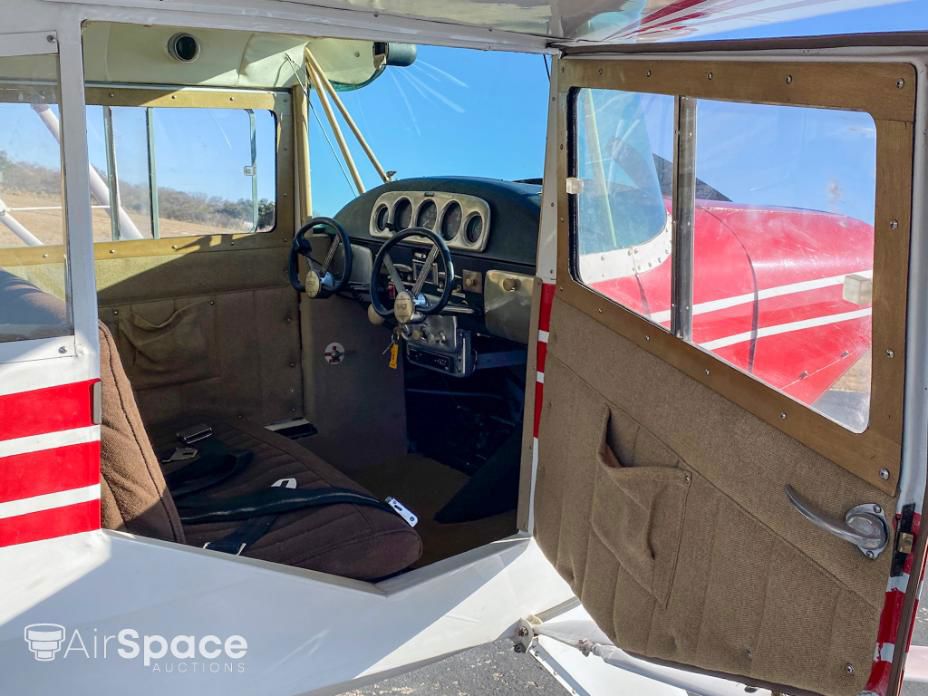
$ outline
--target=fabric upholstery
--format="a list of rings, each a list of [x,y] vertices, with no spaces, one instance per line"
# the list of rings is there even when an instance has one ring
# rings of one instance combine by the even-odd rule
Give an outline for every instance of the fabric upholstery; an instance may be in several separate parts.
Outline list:
[[[182,526],[163,475],[161,465],[149,441],[113,339],[105,325],[100,325],[103,420],[101,425],[103,526],[144,536],[201,546],[208,541],[220,539],[243,523],[236,523]],[[420,536],[394,513],[352,505],[336,505],[280,515],[266,535],[242,555],[363,580],[382,578],[408,568],[422,555]],[[255,456],[245,470],[210,491],[219,498],[243,494],[269,486],[279,478],[294,477],[299,487],[333,486],[368,492],[297,443],[242,419],[229,423],[216,416],[186,415],[181,423],[163,428],[157,442],[167,450],[177,445],[175,431],[204,421],[214,428],[215,437],[231,449],[249,449]]]
[[[102,523],[105,528],[116,529],[139,535],[183,543],[185,537],[175,506],[167,488],[160,464],[152,449],[135,402],[130,383],[122,368],[114,340],[102,322],[99,329],[100,344],[102,403],[101,440]]]
[[[285,514],[278,517],[270,531],[242,555],[363,580],[383,578],[407,568],[418,560],[423,550],[418,533],[395,514],[378,509],[353,505],[333,505]],[[212,426],[215,438],[231,449],[246,449],[254,452],[254,460],[244,471],[209,492],[217,500],[259,490],[282,478],[294,477],[299,488],[336,487],[346,488],[370,495],[368,491],[300,445],[286,438],[243,420],[228,422],[208,416],[192,416],[184,419],[180,427],[203,422]],[[242,524],[238,522],[185,525],[187,543],[200,546],[209,541],[222,538]],[[168,427],[154,440],[167,449],[177,443],[172,436],[176,429]]]
[[[783,491],[787,482],[834,516],[864,502],[879,503],[892,518],[894,500],[558,299],[554,305],[545,369],[536,496],[536,535],[545,554],[574,589],[595,621],[617,645],[633,653],[671,663],[692,664],[709,672],[733,675],[740,681],[780,684],[827,695],[851,695],[861,691],[869,674],[891,553],[870,562],[854,547],[812,526],[789,505]]]
[[[223,417],[242,418],[265,424],[302,415],[302,395],[299,326],[295,292],[289,286],[113,303],[100,307],[100,316],[115,337],[124,366],[134,388],[139,407],[146,423],[162,423],[190,410],[207,411]]]

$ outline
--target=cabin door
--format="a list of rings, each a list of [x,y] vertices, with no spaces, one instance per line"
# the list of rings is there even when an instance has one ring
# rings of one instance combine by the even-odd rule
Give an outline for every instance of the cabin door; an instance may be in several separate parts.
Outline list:
[[[556,68],[557,139],[555,176],[557,245],[556,278],[540,323],[537,469],[533,534],[606,636],[628,654],[777,690],[826,694],[894,693],[900,678],[920,570],[918,529],[924,491],[924,438],[902,432],[907,360],[906,330],[910,247],[916,76],[912,63],[810,62],[799,57],[758,61],[745,54],[718,61],[608,57],[564,57]]]

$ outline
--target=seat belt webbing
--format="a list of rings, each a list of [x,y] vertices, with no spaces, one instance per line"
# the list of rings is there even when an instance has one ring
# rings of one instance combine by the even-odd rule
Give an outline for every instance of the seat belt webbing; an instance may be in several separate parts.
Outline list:
[[[200,497],[196,498],[188,497],[176,503],[181,521],[185,524],[196,524],[249,519],[257,515],[273,514],[277,515],[296,510],[339,504],[350,504],[376,508],[396,514],[388,504],[375,498],[349,489],[330,487],[307,489],[292,489],[272,487],[246,494],[222,499]]]

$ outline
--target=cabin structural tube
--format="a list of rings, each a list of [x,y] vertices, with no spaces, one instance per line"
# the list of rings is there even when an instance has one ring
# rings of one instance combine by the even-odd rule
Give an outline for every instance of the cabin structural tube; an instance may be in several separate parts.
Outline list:
[[[89,180],[91,193],[95,199],[109,208],[111,217],[116,209],[118,223],[119,239],[144,239],[143,235],[125,210],[120,206],[113,206],[107,184],[95,169],[90,165],[89,170]],[[33,104],[32,107],[56,141],[61,142],[60,121],[46,104]]]

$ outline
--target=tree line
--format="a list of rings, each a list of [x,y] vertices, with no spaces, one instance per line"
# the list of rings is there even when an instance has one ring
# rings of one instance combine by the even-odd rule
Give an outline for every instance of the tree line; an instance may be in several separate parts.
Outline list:
[[[232,200],[218,196],[187,192],[168,187],[158,186],[159,217],[165,219],[239,230],[250,229],[253,216],[251,199]],[[4,191],[61,196],[61,178],[58,170],[31,163],[11,159],[6,151],[0,150],[0,199]],[[149,186],[120,181],[119,191],[122,207],[128,211],[148,215],[150,204]],[[274,226],[275,202],[261,198],[258,203],[258,231],[269,229]],[[105,173],[98,171],[105,178]]]

